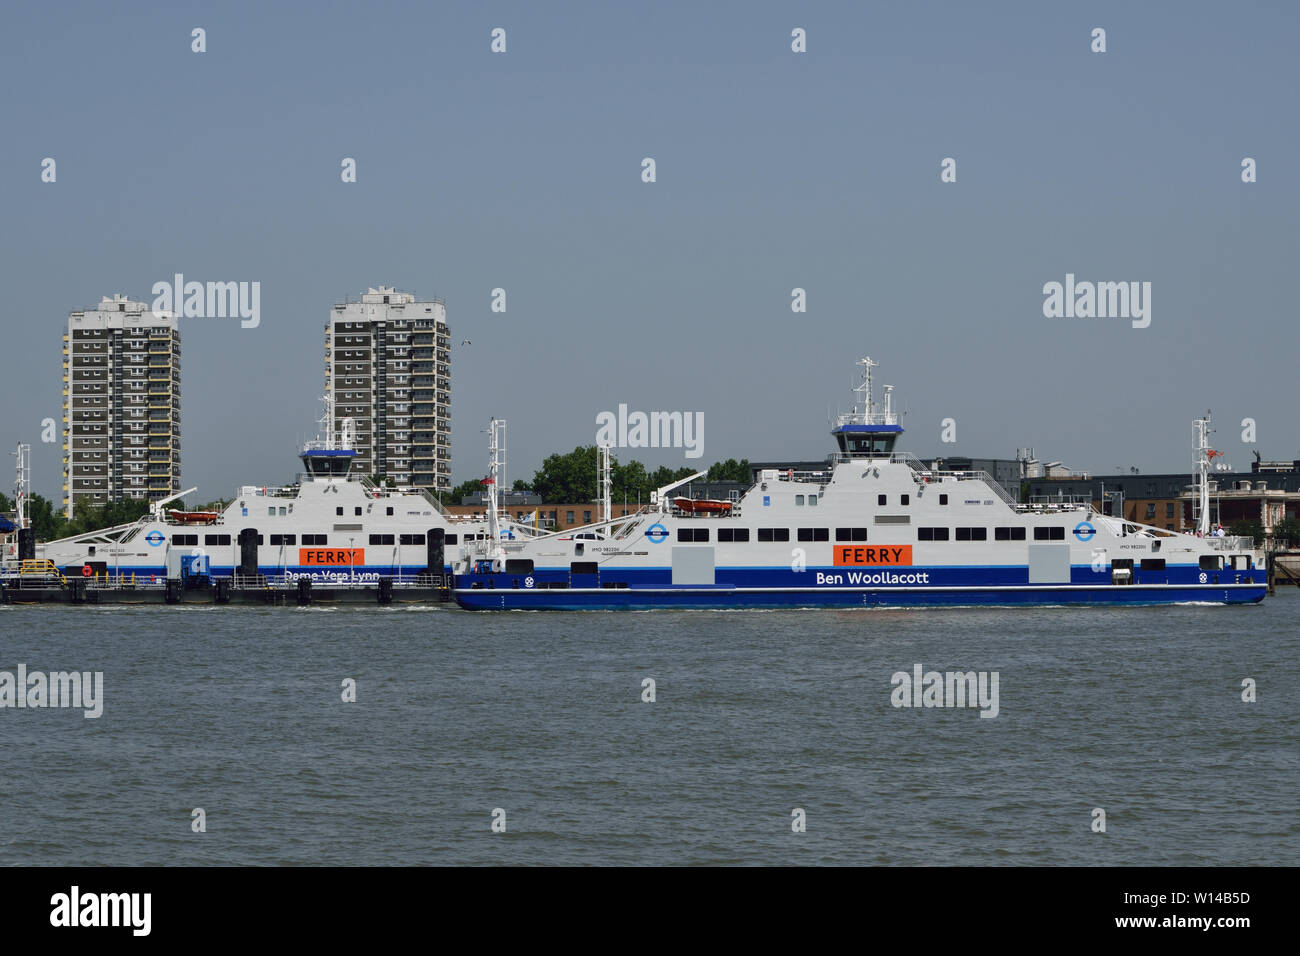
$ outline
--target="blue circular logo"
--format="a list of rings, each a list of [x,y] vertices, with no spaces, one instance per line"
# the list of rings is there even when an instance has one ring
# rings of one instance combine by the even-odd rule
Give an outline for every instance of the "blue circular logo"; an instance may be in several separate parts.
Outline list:
[[[665,526],[660,523],[655,523],[646,530],[645,535],[652,543],[660,543],[668,538],[669,533]]]
[[[1096,530],[1094,526],[1088,522],[1084,521],[1079,523],[1073,530],[1074,535],[1081,541],[1089,541],[1096,534]]]
[[[156,547],[163,543],[165,539],[164,535],[155,529],[145,536],[146,542],[151,546]]]

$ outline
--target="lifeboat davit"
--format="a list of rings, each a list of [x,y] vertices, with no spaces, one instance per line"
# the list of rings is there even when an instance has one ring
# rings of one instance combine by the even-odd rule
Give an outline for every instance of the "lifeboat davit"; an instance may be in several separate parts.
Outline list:
[[[726,514],[732,510],[732,502],[715,499],[693,499],[681,497],[674,499],[674,504],[679,510],[692,513],[713,514]]]

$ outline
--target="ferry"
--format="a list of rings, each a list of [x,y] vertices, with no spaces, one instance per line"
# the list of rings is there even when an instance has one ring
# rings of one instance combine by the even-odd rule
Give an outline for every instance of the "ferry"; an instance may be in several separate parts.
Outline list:
[[[1020,503],[985,472],[938,470],[894,447],[903,432],[886,385],[883,406],[872,398],[871,369],[877,364],[868,357],[857,363],[864,368],[852,412],[838,417],[831,432],[839,447],[821,471],[767,470],[726,509],[701,508],[671,493],[704,473],[657,490],[648,508],[616,519],[609,504],[608,447],[601,446],[602,520],[577,531],[509,542],[492,533],[474,542],[454,565],[454,597],[462,607],[475,610],[865,607],[1004,605],[1154,605],[1187,602],[1232,604],[1260,602],[1266,594],[1266,572],[1252,539],[1209,535],[1207,444],[1201,441],[1199,534],[1177,533],[1098,513],[1089,502]]]
[[[26,558],[32,567],[59,571],[63,575],[148,585],[195,575],[234,578],[239,585],[303,579],[332,584],[374,584],[382,578],[440,586],[447,584],[452,566],[470,546],[483,542],[490,530],[486,519],[456,519],[426,490],[408,491],[380,487],[365,476],[352,474],[354,423],[345,417],[337,442],[331,438],[306,443],[299,455],[304,470],[290,486],[243,486],[223,511],[189,511],[165,508],[178,495],[151,503],[150,512],[136,522],[35,545],[31,555],[16,555],[5,564],[17,566]],[[525,526],[493,521],[492,532],[514,540],[535,532]],[[323,423],[332,420],[328,407]]]

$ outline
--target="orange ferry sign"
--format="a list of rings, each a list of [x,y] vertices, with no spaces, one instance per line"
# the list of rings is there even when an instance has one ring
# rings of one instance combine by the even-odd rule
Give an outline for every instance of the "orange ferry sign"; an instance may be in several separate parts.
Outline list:
[[[833,566],[912,566],[912,545],[892,546],[843,545],[835,545],[833,549]]]
[[[364,548],[349,549],[345,548],[299,548],[299,565],[345,567],[360,565],[364,565]]]

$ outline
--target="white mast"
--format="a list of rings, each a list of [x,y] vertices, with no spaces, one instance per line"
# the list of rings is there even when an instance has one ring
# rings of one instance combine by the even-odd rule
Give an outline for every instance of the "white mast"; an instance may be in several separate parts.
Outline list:
[[[855,364],[863,366],[863,373],[862,382],[853,390],[862,396],[862,423],[870,423],[871,419],[873,406],[871,369],[879,364],[873,361],[868,357],[864,357]]]
[[[324,413],[319,422],[324,428],[324,450],[334,450],[334,400],[331,391],[320,398],[324,405]]]
[[[602,520],[607,522],[612,519],[612,476],[611,443],[601,443],[598,449],[598,491],[600,498],[602,510]]]
[[[502,474],[504,465],[506,420],[491,418],[489,428],[490,437],[489,450],[488,498],[488,516],[491,541],[488,557],[497,557],[500,549],[500,531],[498,513],[498,476]]]
[[[1208,476],[1210,459],[1209,454],[1210,414],[1207,410],[1206,417],[1193,420],[1196,435],[1195,458],[1196,472],[1194,476],[1194,487],[1197,493],[1196,502],[1197,532],[1203,536],[1210,534],[1210,517]]]
[[[30,445],[19,443],[14,453],[17,459],[15,491],[17,527],[24,530],[28,525],[25,515],[25,501],[30,480]]]

